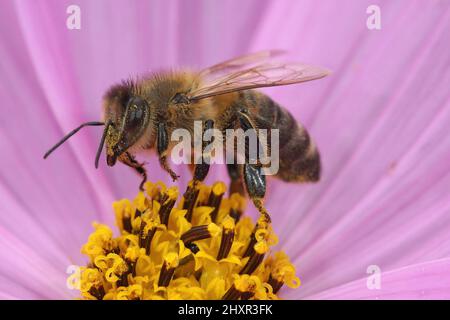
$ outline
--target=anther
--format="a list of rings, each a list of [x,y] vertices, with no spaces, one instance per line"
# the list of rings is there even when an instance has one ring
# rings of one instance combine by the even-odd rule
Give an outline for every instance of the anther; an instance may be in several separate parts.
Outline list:
[[[280,290],[284,283],[283,282],[276,279],[271,275],[269,277],[268,284],[271,285],[272,289],[273,289],[273,293],[275,294]]]
[[[254,245],[255,245],[257,241],[256,240],[255,234],[256,234],[257,227],[256,225],[250,237],[250,241],[243,255],[243,257],[246,257],[252,255],[254,252]]]
[[[131,216],[125,213],[124,213],[123,218],[122,216],[123,229],[129,233],[132,233],[132,227],[131,220]]]
[[[192,218],[193,210],[194,208],[199,195],[200,190],[199,189],[195,187],[193,183],[190,183],[184,195],[183,209],[187,210],[186,216],[185,216],[188,221],[191,222]]]
[[[234,219],[236,223],[238,223],[242,215],[245,210],[246,203],[244,198],[239,194],[233,194],[230,196],[230,200],[232,200],[232,206],[230,209],[229,216],[233,218]]]
[[[105,296],[105,291],[102,285],[98,287],[92,286],[89,290],[88,292],[98,300],[103,300],[104,294]]]
[[[128,280],[128,276],[131,272],[130,268],[129,270],[123,273],[119,276],[119,280],[117,282],[117,286],[122,286],[127,287],[129,285]]]
[[[235,285],[233,284],[229,289],[224,295],[222,298],[222,300],[238,300],[242,294],[243,293],[236,289]]]
[[[219,209],[223,196],[226,191],[226,187],[224,183],[220,182],[216,182],[213,186],[210,194],[208,199],[207,206],[215,208],[214,209],[211,213],[211,218],[214,223],[216,220]]]
[[[189,243],[185,246],[194,254],[198,253],[200,250],[198,246],[194,243]]]
[[[135,214],[134,218],[136,219],[136,218],[141,216],[142,214],[143,213],[139,210],[137,209],[135,210]]]
[[[239,273],[240,274],[252,274],[257,268],[260,265],[264,258],[264,254],[260,254],[254,253],[249,259],[246,264]]]
[[[241,300],[249,300],[254,296],[255,292],[253,291],[246,291],[241,294]]]
[[[193,227],[181,236],[181,240],[187,245],[195,241],[206,239],[210,238],[217,235],[220,231],[219,227],[213,223],[212,223],[208,225],[202,225]]]
[[[244,275],[237,277],[230,288],[221,299],[226,300],[239,300],[237,299],[247,300],[251,298],[255,294],[255,290],[257,286],[254,276]]]
[[[256,235],[257,234],[259,230],[268,228],[268,224],[264,216],[261,216],[258,221],[254,228],[250,237],[250,241],[248,246],[247,246],[246,250],[243,255],[243,257],[251,256],[254,252],[254,246],[257,242]]]
[[[233,219],[229,217],[226,217],[223,222],[222,237],[220,246],[217,257],[217,261],[227,257],[231,249],[233,242],[235,233],[234,229],[235,225]]]
[[[261,242],[257,242],[254,246],[254,252],[251,254],[249,259],[246,264],[242,269],[239,274],[252,274],[259,266],[263,260],[266,253],[269,249],[268,244],[264,241],[259,241]]]
[[[143,221],[141,223],[139,235],[139,245],[141,248],[145,248],[146,255],[150,255],[151,242],[155,234],[157,229],[154,227],[150,228],[147,232],[146,228],[147,224]]]
[[[232,208],[230,210],[229,216],[234,219],[236,223],[239,222],[241,215],[243,214],[241,213],[236,209]]]
[[[169,284],[172,278],[176,268],[178,266],[179,262],[177,254],[173,253],[168,253],[164,260],[160,273],[160,276],[158,282],[158,286],[167,287]]]
[[[162,204],[160,208],[159,213],[160,219],[162,224],[168,225],[168,224],[170,213],[174,206],[177,198],[178,197],[178,193],[176,189],[174,188],[169,188],[164,196],[164,202],[161,202]]]

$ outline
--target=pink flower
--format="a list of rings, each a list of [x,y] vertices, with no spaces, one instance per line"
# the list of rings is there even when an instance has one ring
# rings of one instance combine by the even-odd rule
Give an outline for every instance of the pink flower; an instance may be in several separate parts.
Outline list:
[[[289,59],[317,64],[333,70],[331,77],[310,83],[264,90],[307,127],[320,149],[324,168],[321,181],[314,185],[295,185],[271,180],[267,200],[268,211],[273,213],[274,230],[280,235],[279,249],[285,250],[297,266],[302,285],[299,290],[286,290],[282,295],[286,299],[309,298],[450,298],[450,160],[450,117],[448,48],[450,8],[448,1],[377,1],[381,11],[381,30],[369,30],[366,25],[368,1],[246,1],[211,2],[155,1],[78,1],[81,12],[81,30],[71,30],[66,27],[67,8],[74,1],[12,1],[3,3],[0,13],[0,100],[2,104],[1,130],[0,221],[0,297],[10,299],[54,299],[75,297],[77,292],[66,288],[66,266],[84,262],[79,251],[91,231],[90,223],[96,220],[112,225],[111,203],[116,199],[133,196],[140,180],[124,166],[94,168],[94,156],[101,132],[95,128],[85,129],[48,160],[42,161],[42,155],[57,139],[80,123],[100,118],[102,95],[109,86],[125,78],[157,69],[178,66],[204,67],[241,54],[272,48],[289,50]],[[381,271],[381,290],[367,288],[367,267],[377,265]],[[170,180],[152,157],[147,165],[151,180]],[[226,178],[224,167],[213,167],[208,182]],[[185,186],[190,177],[185,167],[175,167],[182,178],[178,185]]]

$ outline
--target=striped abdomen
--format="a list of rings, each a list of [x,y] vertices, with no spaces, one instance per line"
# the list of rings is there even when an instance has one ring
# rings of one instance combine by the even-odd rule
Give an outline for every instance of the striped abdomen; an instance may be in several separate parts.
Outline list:
[[[279,170],[276,176],[285,181],[301,182],[312,181],[318,181],[320,177],[320,172],[321,166],[319,153],[316,147],[305,128],[295,120],[291,114],[267,96],[261,93],[254,91],[246,91],[243,95],[258,127],[268,129],[279,129]]]

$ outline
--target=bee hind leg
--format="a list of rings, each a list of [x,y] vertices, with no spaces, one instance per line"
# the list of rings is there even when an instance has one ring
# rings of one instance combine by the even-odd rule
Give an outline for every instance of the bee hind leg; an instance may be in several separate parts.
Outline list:
[[[195,163],[193,155],[191,158],[191,163],[189,165],[190,170],[193,175],[193,179],[188,185],[186,190],[184,196],[185,201],[184,206],[186,206],[186,200],[190,204],[184,209],[188,209],[187,218],[189,222],[192,217],[192,208],[197,198],[199,193],[199,189],[197,187],[198,183],[203,181],[206,177],[209,171],[210,165],[210,155],[204,152],[204,150],[208,143],[203,142],[202,149],[201,161],[196,161],[201,163]],[[208,129],[212,129],[214,125],[213,119],[205,121],[205,126],[204,131]]]
[[[272,221],[269,214],[265,208],[263,203],[263,199],[265,195],[266,189],[266,180],[265,176],[262,171],[263,170],[260,166],[252,164],[244,164],[244,180],[246,188],[248,194],[255,206],[268,224]]]
[[[248,194],[255,206],[263,217],[266,223],[270,223],[271,219],[269,214],[265,208],[263,202],[266,190],[266,178],[263,171],[263,166],[259,163],[258,159],[250,159],[250,151],[246,146],[246,163],[244,166],[244,183]],[[251,129],[257,131],[256,125],[253,122],[249,114],[243,110],[243,111],[238,112],[238,119],[243,130],[247,130]],[[258,148],[262,148],[259,140],[257,136],[257,144]],[[252,160],[256,160],[255,163],[247,163]]]
[[[147,174],[146,170],[143,165],[143,164],[139,163],[130,153],[126,152],[119,157],[119,161],[124,164],[132,168],[141,176],[142,176],[142,180],[139,187],[140,190],[143,191],[143,187],[145,183],[147,180]]]

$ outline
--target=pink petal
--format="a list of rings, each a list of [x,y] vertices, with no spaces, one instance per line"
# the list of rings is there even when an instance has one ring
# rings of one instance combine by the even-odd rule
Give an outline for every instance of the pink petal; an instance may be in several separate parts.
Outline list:
[[[305,299],[382,299],[386,300],[403,299],[450,299],[450,258],[439,260],[435,260],[424,263],[409,266],[387,272],[381,272],[381,285],[380,289],[368,289],[366,278],[354,281],[341,286],[324,291],[314,295],[305,297]]]
[[[0,227],[0,245],[2,248],[2,263],[0,266],[0,279],[4,279],[0,283],[0,294],[9,299],[19,298],[22,299],[57,299],[74,297],[77,293],[73,289],[71,293],[66,284],[66,279],[69,274],[65,274],[65,266],[63,269],[54,267],[51,260],[46,258],[42,252],[37,252],[32,247],[28,246],[21,241],[2,227]],[[70,264],[70,260],[66,260],[66,267]],[[46,250],[50,249],[45,247]]]

